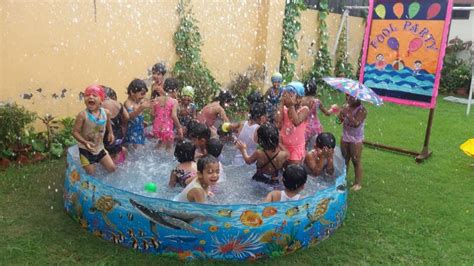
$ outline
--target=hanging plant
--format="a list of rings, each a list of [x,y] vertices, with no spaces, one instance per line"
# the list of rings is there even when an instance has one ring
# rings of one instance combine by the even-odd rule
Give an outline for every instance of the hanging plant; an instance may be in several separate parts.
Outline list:
[[[200,109],[211,100],[216,95],[219,90],[219,85],[201,58],[201,51],[202,41],[198,26],[196,25],[198,22],[193,16],[192,10],[189,6],[189,0],[180,0],[178,4],[177,11],[179,18],[179,24],[177,30],[174,34],[174,40],[176,52],[178,56],[178,60],[175,65],[173,71],[173,75],[184,84],[181,85],[185,86],[189,85],[195,88],[195,102]]]
[[[349,61],[349,58],[347,50],[347,37],[345,33],[345,27],[343,27],[342,31],[343,33],[340,38],[339,41],[336,53],[336,59],[335,70],[334,72],[335,76],[340,77],[354,78],[353,73],[354,68],[353,67]]]
[[[328,33],[328,27],[325,20],[329,13],[329,9],[328,0],[322,0],[319,2],[318,25],[319,23],[318,32],[318,50],[315,56],[314,63],[310,73],[310,78],[316,78],[318,85],[322,86],[326,86],[325,85],[321,78],[327,76],[331,76],[333,71],[332,68],[332,60],[329,52],[328,45],[329,36]]]
[[[296,37],[297,33],[301,30],[301,24],[299,20],[300,14],[301,16],[301,11],[306,9],[306,6],[303,0],[291,0],[287,2],[285,8],[285,16],[283,22],[283,32],[282,45],[280,65],[280,71],[283,77],[283,81],[284,83],[292,81],[295,74],[296,68],[294,63],[292,63],[298,59],[298,43]]]

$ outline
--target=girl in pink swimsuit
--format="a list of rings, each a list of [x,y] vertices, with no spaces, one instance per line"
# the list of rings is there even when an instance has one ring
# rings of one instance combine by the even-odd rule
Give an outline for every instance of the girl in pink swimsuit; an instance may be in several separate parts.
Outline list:
[[[341,151],[346,163],[346,173],[348,172],[350,160],[353,163],[355,172],[355,181],[352,187],[352,189],[356,191],[361,189],[362,169],[361,156],[364,137],[364,126],[367,112],[360,100],[346,94],[346,101],[347,103],[343,108],[339,114],[339,119],[343,124],[343,133],[341,143]]]
[[[174,126],[176,126],[179,140],[183,138],[183,134],[182,129],[177,116],[177,111],[178,103],[176,99],[176,91],[178,87],[177,81],[173,78],[166,79],[164,84],[164,88],[166,95],[157,97],[154,102],[153,109],[153,114],[154,118],[153,125],[153,135],[160,140],[160,142],[157,147],[160,148],[162,144],[165,144],[167,152],[171,150],[174,139]]]
[[[318,108],[324,115],[328,116],[332,114],[331,109],[327,110],[323,105],[321,101],[317,96],[317,88],[315,79],[311,79],[306,86],[306,91],[304,100],[305,104],[310,110],[308,118],[308,122],[305,133],[305,137],[306,143],[308,147],[312,147],[315,139],[323,131],[323,127],[318,117]]]
[[[281,105],[280,110],[276,117],[277,124],[281,124],[280,137],[283,147],[289,152],[288,164],[297,164],[301,163],[305,155],[305,134],[307,123],[307,118],[309,114],[309,110],[307,106],[302,106],[301,101],[305,93],[303,84],[299,82],[291,82],[284,88],[284,92],[282,98],[283,105]]]

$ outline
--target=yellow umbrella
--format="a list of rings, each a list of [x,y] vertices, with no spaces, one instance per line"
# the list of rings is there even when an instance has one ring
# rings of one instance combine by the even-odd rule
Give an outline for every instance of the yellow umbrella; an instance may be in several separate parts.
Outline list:
[[[469,156],[474,157],[474,138],[468,140],[467,141],[460,145],[460,149]]]

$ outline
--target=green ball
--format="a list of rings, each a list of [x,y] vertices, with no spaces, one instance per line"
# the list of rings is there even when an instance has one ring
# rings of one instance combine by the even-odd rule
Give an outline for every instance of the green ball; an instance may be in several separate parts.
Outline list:
[[[155,183],[151,182],[147,183],[145,186],[145,190],[148,192],[156,192],[157,188],[157,185]]]

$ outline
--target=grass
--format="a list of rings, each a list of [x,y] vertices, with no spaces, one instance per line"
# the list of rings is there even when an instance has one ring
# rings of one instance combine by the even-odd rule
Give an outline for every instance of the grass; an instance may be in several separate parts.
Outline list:
[[[334,235],[317,246],[282,257],[261,261],[256,264],[272,263],[278,265],[301,264],[474,264],[474,192],[472,183],[474,175],[474,158],[467,157],[458,148],[461,143],[474,136],[474,113],[467,117],[465,111],[466,106],[445,102],[440,98],[435,112],[430,144],[433,155],[422,164],[416,164],[413,157],[366,147],[363,152],[364,178],[362,191],[349,194],[347,216],[342,227],[337,230]],[[154,255],[138,253],[102,240],[85,231],[63,211],[62,186],[66,165],[64,160],[39,163],[19,168],[14,167],[0,173],[0,264],[92,263],[137,264],[176,264],[176,260]],[[368,105],[368,118],[366,126],[366,140],[417,151],[422,148],[429,110],[388,104],[378,108]],[[340,135],[341,129],[331,117],[321,119],[326,129]],[[327,105],[333,101],[341,103],[340,95],[324,101]],[[353,181],[352,167],[347,180]],[[209,262],[197,261],[190,264],[210,264]]]

